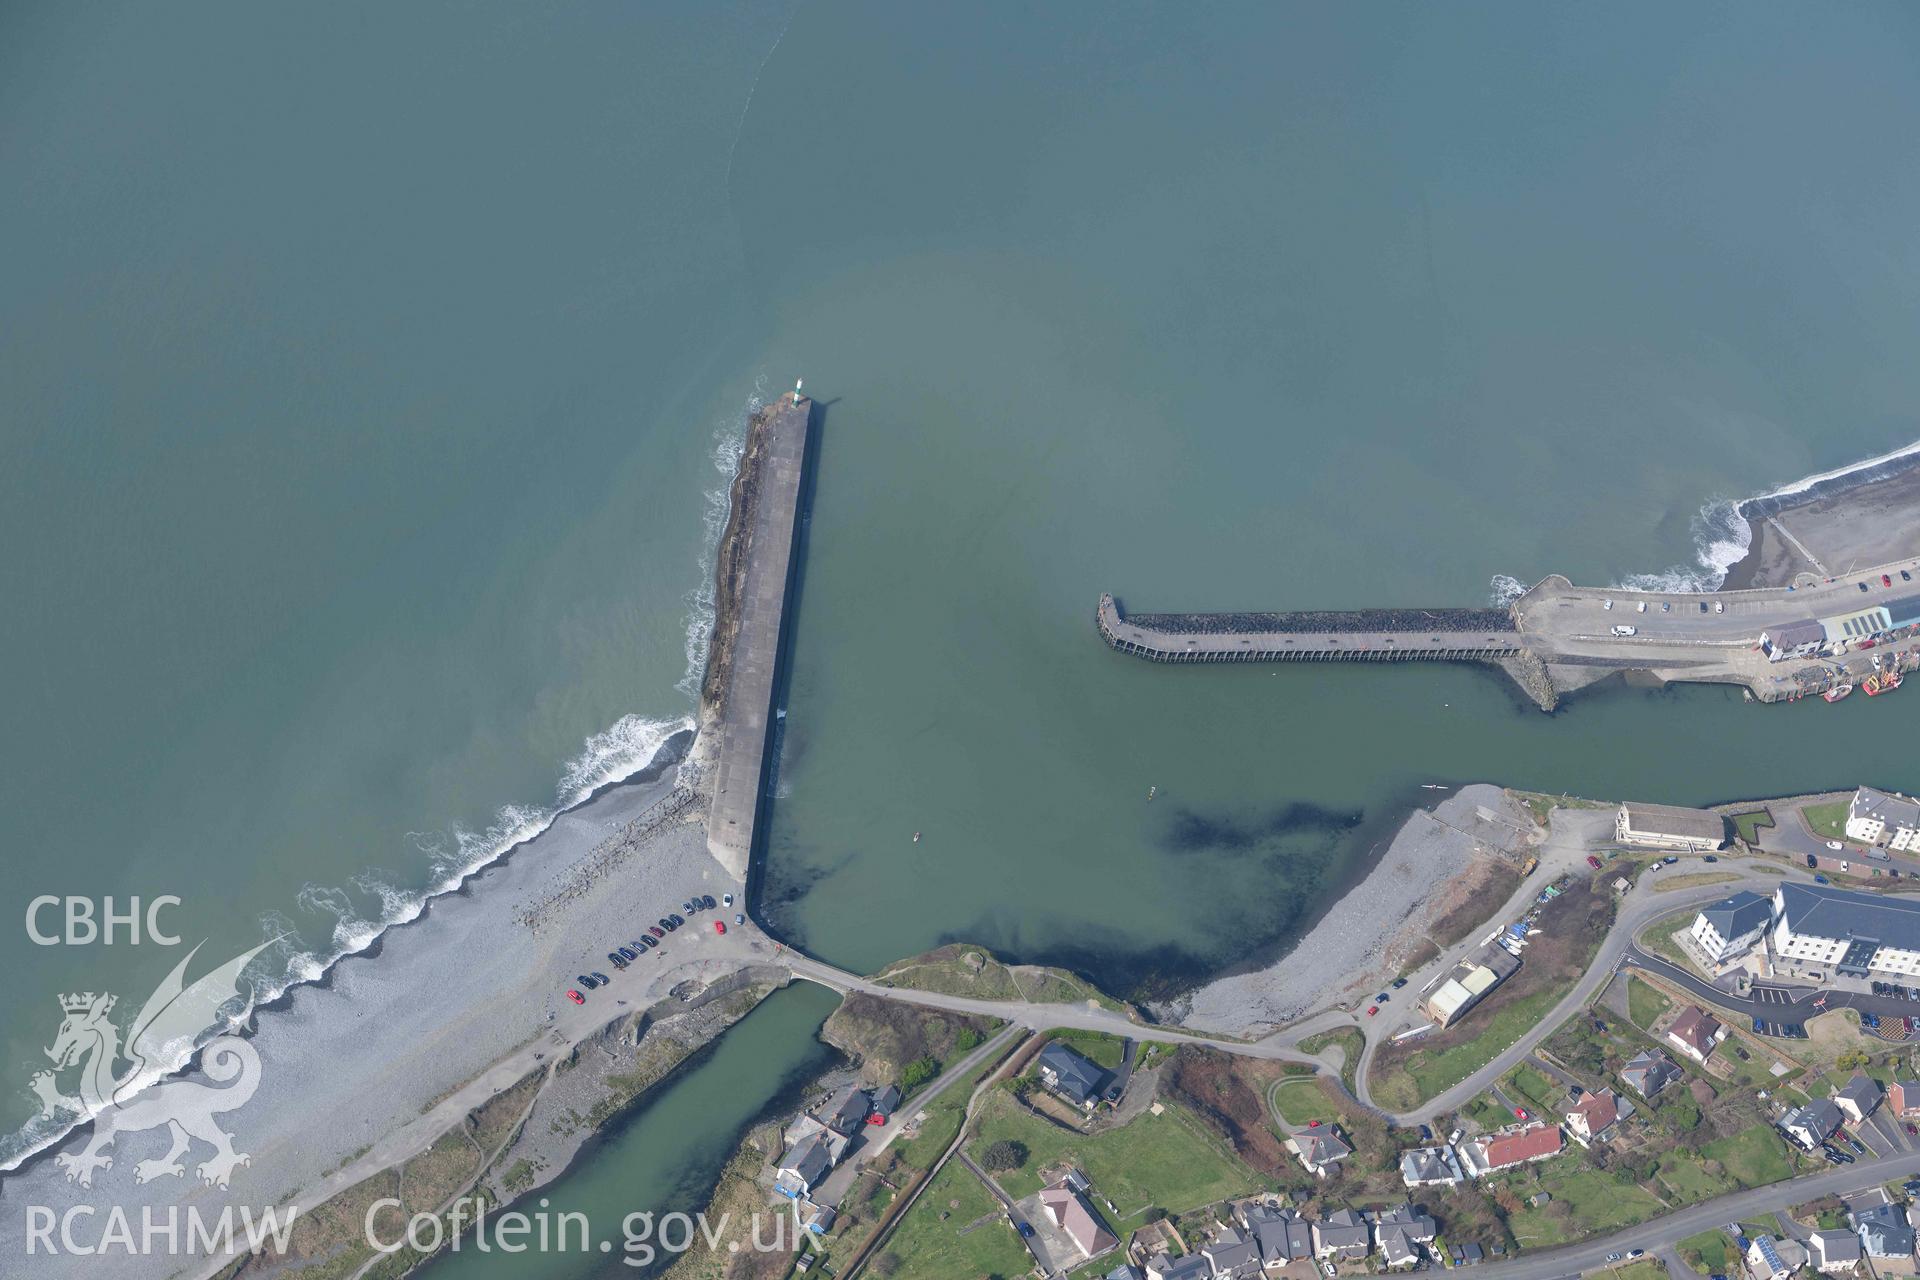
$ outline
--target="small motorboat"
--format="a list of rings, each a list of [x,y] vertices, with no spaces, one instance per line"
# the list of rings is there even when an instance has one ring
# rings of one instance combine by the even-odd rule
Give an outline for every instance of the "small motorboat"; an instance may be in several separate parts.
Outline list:
[[[1850,695],[1854,689],[1854,685],[1850,683],[1842,683],[1823,692],[1821,696],[1827,703],[1835,703]]]

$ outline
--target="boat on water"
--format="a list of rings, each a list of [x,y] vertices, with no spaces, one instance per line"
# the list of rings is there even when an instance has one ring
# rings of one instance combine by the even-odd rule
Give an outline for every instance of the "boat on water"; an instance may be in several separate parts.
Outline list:
[[[1896,690],[1902,682],[1901,677],[1896,672],[1888,671],[1884,673],[1878,672],[1868,676],[1861,686],[1863,690],[1869,697]]]
[[[1821,696],[1827,703],[1835,703],[1850,695],[1854,690],[1854,685],[1850,683],[1842,683],[1823,692]]]

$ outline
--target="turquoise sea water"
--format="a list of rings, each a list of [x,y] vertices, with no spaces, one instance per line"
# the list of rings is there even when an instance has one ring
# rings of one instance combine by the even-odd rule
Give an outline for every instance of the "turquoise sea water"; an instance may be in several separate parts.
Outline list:
[[[146,990],[178,957],[161,949],[36,947],[20,926],[33,895],[180,895],[172,928],[229,954],[279,932],[296,976],[411,910],[419,894],[597,780],[633,767],[692,706],[686,679],[714,490],[749,403],[803,375],[826,404],[764,909],[795,942],[859,969],[959,936],[1153,990],[1281,944],[1431,781],[1485,779],[1604,796],[1705,800],[1870,781],[1899,787],[1909,713],[1888,700],[1759,710],[1715,690],[1586,697],[1547,719],[1474,670],[1165,671],[1107,654],[1091,625],[1101,589],[1144,609],[1483,602],[1496,574],[1600,581],[1694,565],[1701,508],[1919,437],[1915,18],[1899,6],[1357,9],[1275,5],[903,6],[813,3],[643,6],[14,7],[0,21],[0,234],[13,249],[0,320],[0,657],[9,732],[0,741],[0,1123],[18,1124],[64,989]]]

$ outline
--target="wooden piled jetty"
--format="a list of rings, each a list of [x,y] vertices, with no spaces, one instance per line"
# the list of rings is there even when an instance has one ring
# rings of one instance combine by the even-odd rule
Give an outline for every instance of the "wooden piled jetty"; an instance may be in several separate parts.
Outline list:
[[[1246,613],[1124,614],[1111,592],[1100,597],[1096,623],[1105,642],[1119,652],[1163,663],[1467,661],[1500,666],[1541,709],[1553,710],[1558,697],[1544,664],[1528,647],[1510,610],[1458,608]]]
[[[1525,647],[1508,609],[1408,609],[1267,613],[1124,614],[1111,593],[1100,596],[1098,626],[1110,648],[1159,662],[1483,660],[1521,651]]]

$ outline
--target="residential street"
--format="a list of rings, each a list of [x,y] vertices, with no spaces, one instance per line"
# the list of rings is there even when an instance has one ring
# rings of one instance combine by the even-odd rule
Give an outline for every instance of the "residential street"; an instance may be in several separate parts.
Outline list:
[[[1514,1261],[1477,1266],[1470,1273],[1485,1280],[1554,1280],[1605,1266],[1608,1253],[1640,1248],[1654,1255],[1673,1248],[1680,1240],[1712,1228],[1833,1193],[1844,1196],[1920,1172],[1920,1151],[1882,1161],[1866,1162],[1732,1194],[1686,1208],[1650,1222],[1577,1245],[1530,1254]]]
[[[1547,1016],[1483,1068],[1415,1110],[1391,1116],[1399,1124],[1418,1124],[1458,1108],[1523,1060],[1567,1018],[1591,1001],[1616,973],[1630,951],[1632,936],[1654,919],[1688,907],[1697,907],[1744,888],[1768,894],[1785,878],[1808,879],[1807,873],[1765,874],[1724,858],[1710,867],[1696,858],[1682,858],[1679,863],[1656,875],[1678,876],[1689,871],[1722,870],[1735,877],[1731,880],[1666,892],[1657,889],[1658,880],[1646,878],[1625,897],[1618,917],[1585,974]],[[1363,1101],[1371,1105],[1366,1072],[1378,1042],[1370,1039],[1358,1080]]]

